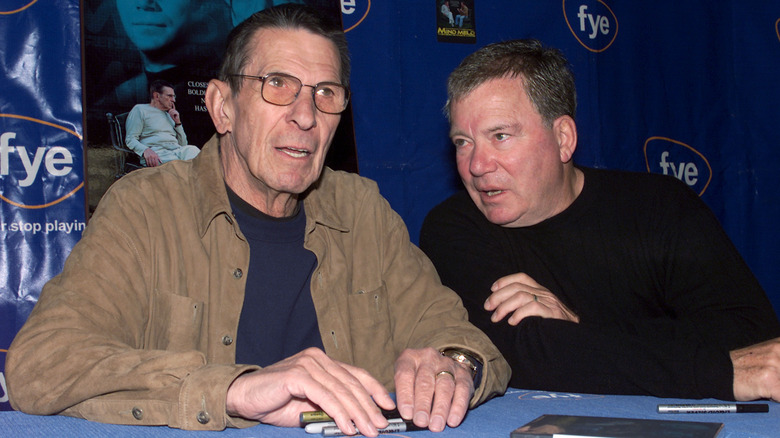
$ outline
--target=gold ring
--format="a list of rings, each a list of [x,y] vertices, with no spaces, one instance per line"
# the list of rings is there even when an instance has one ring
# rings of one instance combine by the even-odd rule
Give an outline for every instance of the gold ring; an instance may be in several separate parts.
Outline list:
[[[455,379],[454,374],[449,371],[445,370],[441,370],[443,371],[438,372],[435,377],[437,380],[440,376],[445,375],[449,375],[453,380],[454,381]]]

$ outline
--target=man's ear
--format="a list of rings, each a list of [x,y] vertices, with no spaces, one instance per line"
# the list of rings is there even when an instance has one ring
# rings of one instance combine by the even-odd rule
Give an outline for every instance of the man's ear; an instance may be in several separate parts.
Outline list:
[[[232,91],[227,83],[213,78],[209,83],[205,95],[205,104],[218,134],[224,134],[228,132],[232,132],[232,124],[233,116],[230,102],[233,98]]]
[[[559,146],[560,158],[562,163],[568,163],[572,158],[577,146],[577,133],[575,121],[568,115],[564,115],[555,120],[553,124],[553,129]]]

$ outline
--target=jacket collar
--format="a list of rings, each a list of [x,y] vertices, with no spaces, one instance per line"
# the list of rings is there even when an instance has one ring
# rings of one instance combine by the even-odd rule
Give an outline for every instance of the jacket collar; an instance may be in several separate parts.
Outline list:
[[[227,215],[229,219],[237,228],[226,191],[223,171],[219,155],[219,137],[215,134],[203,147],[197,157],[192,160],[194,175],[192,187],[193,191],[193,198],[199,201],[195,209],[198,220],[199,233],[202,238],[213,220],[220,215]],[[333,175],[337,172],[325,167],[319,179],[303,196],[303,200],[307,218],[307,233],[311,232],[317,223],[341,231],[348,231],[349,228],[336,207],[335,199],[338,188],[334,181]]]

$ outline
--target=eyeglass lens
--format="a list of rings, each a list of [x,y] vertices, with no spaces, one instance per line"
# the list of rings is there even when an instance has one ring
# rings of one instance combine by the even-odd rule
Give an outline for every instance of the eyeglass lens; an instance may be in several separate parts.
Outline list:
[[[262,97],[270,103],[278,105],[289,105],[293,103],[301,90],[303,85],[299,79],[289,75],[271,73],[263,79]],[[346,106],[347,93],[345,88],[339,84],[324,82],[315,86],[305,85],[313,88],[313,95],[315,106],[322,112],[335,114],[343,111]]]

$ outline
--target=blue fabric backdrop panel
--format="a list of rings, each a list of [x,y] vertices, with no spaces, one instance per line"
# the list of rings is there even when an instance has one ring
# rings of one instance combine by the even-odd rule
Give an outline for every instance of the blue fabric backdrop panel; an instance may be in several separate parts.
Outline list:
[[[382,192],[405,220],[416,243],[422,221],[429,210],[460,187],[448,134],[448,124],[441,111],[446,99],[446,77],[466,55],[487,44],[508,39],[533,37],[562,50],[571,62],[577,80],[579,145],[574,161],[587,166],[673,174],[687,182],[713,210],[771,298],[776,310],[780,311],[780,275],[775,271],[780,249],[778,177],[776,168],[780,132],[776,128],[780,95],[780,29],[780,1],[746,5],[732,0],[631,2],[612,0],[566,0],[546,2],[468,0],[475,17],[475,41],[464,43],[441,42],[437,37],[437,13],[440,2],[403,0],[396,2],[353,0],[353,8],[367,14],[348,34],[354,65],[353,88],[356,140],[361,174],[378,181]]]
[[[80,237],[85,223],[84,167],[82,139],[81,75],[79,1],[55,0],[44,2],[29,0],[8,0],[0,5],[0,60],[3,90],[0,96],[0,268],[0,410],[9,409],[4,373],[5,352],[34,305],[44,283],[60,271],[67,255]]]

